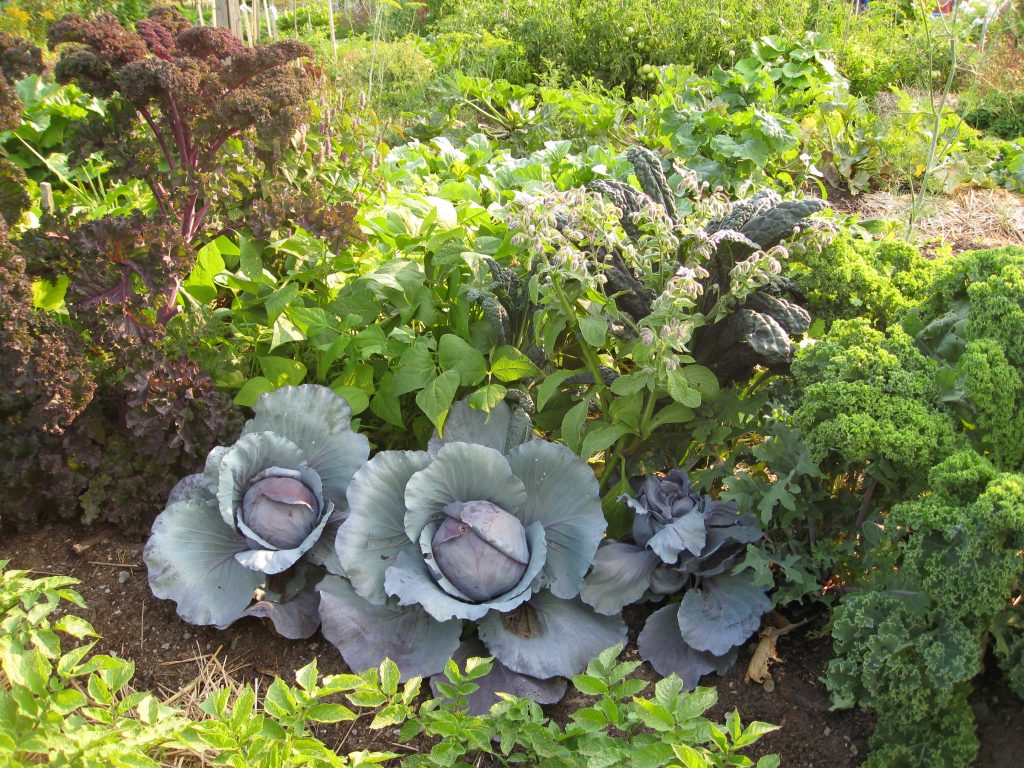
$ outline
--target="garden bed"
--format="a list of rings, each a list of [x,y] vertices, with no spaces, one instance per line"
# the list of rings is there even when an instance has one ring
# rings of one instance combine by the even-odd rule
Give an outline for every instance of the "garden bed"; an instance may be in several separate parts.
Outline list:
[[[338,652],[318,634],[308,641],[288,641],[253,620],[245,620],[224,631],[185,624],[175,615],[173,603],[152,597],[141,558],[143,539],[123,536],[110,529],[97,530],[70,525],[54,525],[27,534],[9,535],[0,549],[0,559],[12,559],[11,567],[30,570],[34,576],[58,574],[75,576],[89,608],[73,610],[90,621],[101,635],[97,650],[133,660],[136,666],[135,686],[155,691],[183,708],[198,705],[208,689],[249,682],[262,691],[276,675],[290,680],[292,673],[315,657],[324,675],[348,671]],[[760,720],[781,725],[782,729],[766,736],[751,749],[751,755],[778,753],[785,768],[852,768],[862,763],[874,720],[870,714],[859,710],[833,711],[822,679],[831,653],[830,639],[821,633],[821,623],[811,622],[807,628],[779,639],[780,662],[773,667],[774,690],[743,682],[753,643],[742,652],[738,664],[723,678],[707,677],[701,682],[717,687],[720,701],[709,716],[717,720],[736,707],[745,721]],[[1008,768],[1024,750],[1024,704],[992,676],[978,678],[973,702],[981,748],[975,768]],[[406,751],[422,745],[415,741],[407,746],[397,744],[397,728],[371,732],[366,717],[352,723],[317,727],[316,735],[334,748]],[[559,721],[582,705],[582,695],[573,691],[560,703],[545,710]],[[635,656],[634,641],[645,616],[627,612],[631,645],[626,655]],[[646,663],[639,671],[648,680],[658,679]]]

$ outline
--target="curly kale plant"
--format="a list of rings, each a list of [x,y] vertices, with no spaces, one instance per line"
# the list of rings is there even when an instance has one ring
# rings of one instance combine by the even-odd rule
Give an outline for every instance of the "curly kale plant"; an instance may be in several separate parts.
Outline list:
[[[204,472],[184,478],[170,494],[167,507],[156,520],[144,554],[154,595],[176,601],[180,617],[193,624],[211,624],[223,628],[245,615],[268,616],[282,635],[306,638],[317,629],[316,601],[307,572],[293,567],[301,560],[319,565],[331,556],[333,537],[347,510],[345,493],[357,469],[368,459],[369,442],[350,428],[351,409],[345,401],[324,387],[308,385],[278,389],[261,397],[236,444],[211,450]],[[279,590],[284,600],[263,600],[251,606],[257,588],[267,597]],[[271,585],[269,579],[287,573],[289,577]]]
[[[931,471],[932,495],[894,507],[886,523],[886,548],[875,553],[879,567],[869,587],[846,597],[834,613],[833,629],[836,657],[829,665],[827,683],[837,706],[865,705],[877,711],[880,719],[870,742],[875,750],[865,765],[876,767],[923,765],[953,768],[971,763],[978,749],[969,702],[970,681],[981,672],[986,646],[991,645],[1011,682],[1020,694],[1018,664],[1024,629],[1019,595],[1024,584],[1024,474],[997,474],[989,463],[970,450],[953,455]]]
[[[247,47],[225,28],[194,26],[173,7],[159,7],[135,25],[134,31],[125,27],[110,13],[87,19],[71,13],[54,23],[47,34],[51,48],[66,43],[55,73],[60,82],[74,81],[87,92],[102,98],[118,94],[108,107],[110,117],[98,124],[85,137],[91,149],[102,149],[120,174],[146,180],[162,215],[175,221],[180,237],[188,243],[202,230],[215,198],[223,196],[210,174],[220,169],[222,147],[233,138],[252,133],[268,152],[281,148],[303,121],[311,83],[305,72],[291,64],[312,52],[306,44],[288,39],[264,46]]]
[[[77,127],[71,160],[101,150],[113,177],[144,180],[154,199],[148,210],[90,220],[85,216],[48,217],[18,242],[27,277],[69,281],[65,298],[68,322],[50,322],[39,340],[53,349],[82,349],[64,376],[50,374],[54,383],[75,377],[83,396],[65,400],[76,413],[46,439],[2,441],[17,446],[4,472],[18,491],[12,505],[18,525],[56,514],[133,526],[148,525],[176,478],[189,471],[214,446],[236,432],[239,412],[195,361],[195,335],[177,315],[186,304],[180,294],[200,248],[241,217],[237,208],[260,216],[268,212],[248,204],[282,179],[269,164],[257,169],[241,142],[251,142],[266,162],[281,153],[305,118],[311,73],[295,65],[310,49],[292,40],[249,49],[223,29],[192,26],[173,8],[159,8],[129,29],[111,15],[65,16],[51,27],[48,41],[61,52],[55,75],[107,100],[105,113],[89,125]],[[267,205],[278,212],[269,225],[284,228],[280,208],[292,211],[290,223],[326,227],[338,248],[354,231],[349,208],[321,216],[323,205],[293,206],[294,198],[276,189],[265,196]],[[34,57],[5,39],[0,41],[6,77],[23,73]],[[37,322],[33,327],[5,328],[11,339],[23,340],[43,327]],[[25,390],[46,388],[46,382],[21,382]],[[16,376],[32,376],[31,367],[22,366]],[[35,482],[40,470],[53,482]]]
[[[966,428],[965,433],[974,444],[1000,468],[1014,471],[1024,466],[1024,352],[1020,343],[1024,335],[1024,249],[1013,247],[969,253],[951,260],[944,273],[935,281],[932,298],[908,319],[908,325],[916,334],[919,347],[935,360],[939,370],[937,378],[943,401]]]
[[[951,452],[956,444],[952,422],[941,406],[936,376],[938,366],[915,347],[913,340],[898,326],[884,333],[873,329],[866,320],[837,321],[824,338],[800,351],[792,368],[801,396],[793,416],[815,458],[847,472],[852,469],[867,471],[871,478],[890,487],[903,484],[921,489],[930,466]]]
[[[557,701],[564,690],[563,682],[551,679],[576,674],[603,648],[624,640],[626,628],[621,619],[599,616],[577,598],[605,527],[596,478],[588,465],[565,447],[524,435],[515,427],[513,410],[503,402],[486,414],[460,402],[453,405],[441,436],[435,435],[426,451],[383,451],[358,470],[348,491],[350,514],[337,533],[337,552],[344,575],[330,575],[319,585],[323,631],[353,669],[391,657],[407,677],[440,673],[458,648],[465,623],[472,622],[488,652],[496,658],[495,671],[509,692],[529,691],[541,701]]]
[[[946,262],[926,259],[914,245],[895,240],[859,241],[848,233],[840,233],[823,249],[809,249],[793,254],[787,263],[786,273],[806,296],[806,306],[814,316],[829,325],[836,319],[866,318],[877,328],[884,329],[899,322],[907,312],[927,298],[932,282],[945,268]]]
[[[689,689],[695,687],[703,675],[713,671],[724,673],[736,660],[738,648],[759,628],[762,615],[772,608],[765,587],[756,585],[750,573],[735,573],[733,569],[744,557],[747,545],[759,541],[763,535],[755,518],[739,514],[734,503],[718,501],[693,489],[686,473],[676,470],[663,477],[647,476],[637,496],[625,498],[634,515],[632,542],[607,541],[598,551],[580,597],[602,614],[617,614],[625,605],[646,599],[660,599],[683,592],[682,601],[664,606],[651,615],[637,642],[641,654],[661,675],[677,674]]]

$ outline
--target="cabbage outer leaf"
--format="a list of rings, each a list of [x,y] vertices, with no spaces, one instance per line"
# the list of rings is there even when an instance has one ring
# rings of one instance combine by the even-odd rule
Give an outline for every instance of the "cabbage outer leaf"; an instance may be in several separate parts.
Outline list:
[[[687,690],[692,690],[697,686],[701,677],[712,672],[723,674],[734,664],[738,654],[738,647],[733,647],[725,655],[719,656],[694,649],[685,642],[680,634],[678,618],[678,604],[672,603],[651,614],[637,639],[638,649],[642,658],[650,663],[661,676],[675,674],[681,678]]]
[[[492,448],[465,443],[451,443],[443,446],[429,466],[413,475],[405,487],[405,531],[410,540],[417,541],[426,523],[443,518],[445,506],[454,502],[467,502],[477,500],[489,501],[511,514],[521,518],[517,512],[528,496],[522,481],[512,473],[504,456]]]
[[[458,647],[462,628],[461,621],[437,622],[419,607],[400,608],[393,603],[374,605],[360,597],[345,579],[330,574],[316,586],[320,596],[320,613],[323,636],[338,648],[347,665],[355,671],[378,666],[386,658],[391,658],[398,666],[404,681],[412,677],[433,675],[441,671]]]
[[[385,587],[388,594],[399,597],[399,604],[405,606],[418,604],[438,621],[446,621],[453,618],[472,620],[478,620],[492,612],[503,613],[511,611],[530,599],[536,582],[544,564],[547,552],[544,530],[541,525],[531,525],[526,532],[531,559],[527,569],[517,585],[505,594],[485,603],[473,603],[456,598],[435,580],[431,567],[427,565],[424,554],[404,550],[398,555],[395,565],[388,569],[385,578]]]
[[[525,527],[539,521],[543,526],[548,544],[548,555],[543,574],[548,587],[555,596],[568,600],[579,594],[607,525],[602,509],[598,482],[590,466],[565,446],[536,439],[522,444],[508,454],[507,459],[513,473],[521,479],[526,489],[527,498],[517,514]]]
[[[745,642],[759,628],[762,615],[771,609],[771,601],[766,594],[765,587],[754,585],[748,574],[730,574],[702,580],[701,587],[688,590],[684,595],[678,609],[678,624],[681,636],[687,644],[698,650],[721,656]]]
[[[346,491],[356,471],[366,462],[369,455],[369,443],[367,437],[351,430],[351,409],[347,402],[328,388],[316,385],[282,387],[259,398],[253,408],[255,415],[243,428],[243,435],[262,432],[271,432],[287,439],[302,451],[304,459],[319,475],[322,481],[325,495],[341,510],[347,509]]]
[[[599,547],[593,562],[593,568],[587,576],[580,594],[581,599],[601,614],[610,615],[619,613],[625,605],[640,601],[649,588],[652,573],[662,562],[657,555],[643,547],[616,541],[610,541]]]
[[[209,498],[208,487],[206,481],[206,477],[204,473],[196,473],[181,478],[169,492],[165,507],[166,507],[178,502],[194,498]]]
[[[307,587],[288,600],[280,602],[259,601],[245,611],[245,615],[269,619],[273,624],[276,632],[286,638],[296,640],[309,638],[315,633],[320,625],[319,610],[319,596],[312,587]]]
[[[565,600],[543,590],[513,614],[490,613],[478,625],[479,636],[493,655],[512,671],[541,679],[578,674],[584,670],[588,662],[608,647],[625,642],[627,630],[622,618],[599,615],[579,600]]]
[[[245,567],[235,559],[236,555],[248,549],[248,544],[233,528],[225,524],[218,512],[217,500],[209,496],[205,499],[193,498],[168,506],[157,518],[144,550],[144,560],[148,568],[150,588],[156,597],[176,601],[178,615],[187,622],[199,625],[214,625],[222,630],[242,616],[252,600],[253,590],[263,582],[264,574]]]
[[[397,556],[404,548],[417,552],[417,545],[407,536],[405,526],[405,488],[410,478],[430,464],[430,456],[426,452],[403,451],[385,451],[377,454],[356,473],[348,490],[349,516],[338,530],[335,546],[340,564],[358,594],[373,603],[383,606],[388,597],[384,587],[385,571],[394,564]]]
[[[453,404],[445,421],[443,436],[434,433],[428,444],[428,450],[432,456],[436,456],[441,449],[449,443],[460,442],[482,445],[493,449],[504,455],[515,447],[510,432],[512,409],[505,401],[501,401],[488,412],[473,408],[463,400]]]

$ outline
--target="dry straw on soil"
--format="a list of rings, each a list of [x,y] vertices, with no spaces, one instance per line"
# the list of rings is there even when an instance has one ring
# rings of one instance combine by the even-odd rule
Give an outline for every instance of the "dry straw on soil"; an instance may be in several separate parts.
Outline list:
[[[969,248],[996,247],[1010,245],[1024,245],[1024,195],[1016,194],[999,188],[991,189],[963,186],[946,196],[926,198],[915,228],[917,236],[925,240],[938,240],[953,246],[958,250]],[[897,195],[887,192],[876,192],[852,199],[848,205],[865,219],[877,218],[906,221],[914,200],[910,194]]]

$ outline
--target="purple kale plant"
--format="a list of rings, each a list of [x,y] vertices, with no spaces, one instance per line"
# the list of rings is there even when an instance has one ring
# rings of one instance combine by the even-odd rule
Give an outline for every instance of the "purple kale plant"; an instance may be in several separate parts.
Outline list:
[[[120,257],[105,265],[103,279],[88,281],[93,302],[117,303],[138,279],[149,288],[158,272],[164,297],[156,319],[162,324],[175,313],[177,292],[193,260],[193,249],[226,223],[228,203],[250,196],[259,185],[227,181],[233,177],[239,154],[228,151],[229,141],[242,138],[255,142],[268,159],[279,154],[306,117],[306,99],[311,95],[310,77],[296,62],[312,52],[305,44],[290,40],[249,48],[223,28],[193,26],[175,8],[161,7],[136,24],[135,31],[126,28],[110,13],[87,19],[72,13],[55,22],[47,34],[50,47],[61,46],[61,56],[54,73],[60,82],[76,82],[84,91],[109,100],[107,114],[79,132],[79,156],[99,150],[114,163],[116,176],[143,179],[151,190],[157,211],[145,226],[163,230],[130,239],[142,226],[137,216],[133,222],[109,222],[86,237],[102,249],[104,235],[112,236]],[[135,245],[129,256],[124,247]]]
[[[269,162],[280,155],[305,118],[311,79],[297,61],[311,52],[292,40],[249,49],[223,29],[194,27],[175,9],[159,8],[129,30],[112,15],[64,16],[49,29],[48,42],[61,53],[54,75],[108,101],[106,115],[78,130],[73,159],[100,150],[113,165],[112,178],[143,179],[153,194],[152,210],[95,219],[47,216],[15,244],[4,243],[4,268],[16,277],[4,281],[5,303],[21,309],[4,313],[5,377],[14,377],[3,407],[5,432],[21,430],[26,439],[3,441],[1,470],[15,492],[9,499],[7,520],[22,527],[44,516],[75,516],[141,527],[149,524],[177,478],[194,470],[213,445],[233,440],[241,421],[237,410],[189,356],[189,342],[180,310],[179,292],[201,246],[224,231],[252,199],[262,199],[262,179],[275,177]],[[6,89],[0,96],[0,118],[17,125],[19,105],[8,97],[12,78],[23,76],[38,59],[29,48],[4,37],[0,42]],[[64,319],[32,310],[31,279],[69,278]],[[338,239],[355,231],[350,221],[335,222],[325,215]],[[19,213],[28,201],[3,191],[0,200]],[[242,150],[245,141],[265,163],[261,171]],[[43,419],[47,408],[60,411],[56,426]],[[75,382],[74,396],[63,394]],[[305,210],[304,221],[317,219]]]

